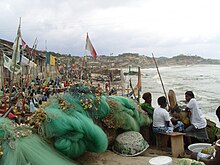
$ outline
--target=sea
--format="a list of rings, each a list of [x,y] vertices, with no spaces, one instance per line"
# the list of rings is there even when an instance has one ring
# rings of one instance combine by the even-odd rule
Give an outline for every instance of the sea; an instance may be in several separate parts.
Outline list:
[[[154,68],[141,69],[141,96],[145,92],[152,92],[152,103],[153,107],[158,107],[157,100],[158,97],[168,95],[168,92],[171,88],[175,92],[178,104],[184,106],[185,102],[185,92],[189,90],[193,92],[197,101],[198,101],[199,106],[204,114],[206,118],[207,118],[215,122],[219,128],[220,124],[216,115],[215,116],[215,112],[218,106],[220,106],[220,65],[209,65],[203,64],[199,65],[186,65],[176,66],[162,67],[158,67],[158,72],[156,67]],[[130,75],[125,77],[126,81],[131,80],[133,87],[137,84],[138,79],[138,75]],[[128,69],[123,69],[124,73],[128,71]],[[132,68],[133,71],[137,71],[137,68]],[[144,102],[144,100],[140,98],[140,102]],[[159,73],[161,77],[160,80]]]

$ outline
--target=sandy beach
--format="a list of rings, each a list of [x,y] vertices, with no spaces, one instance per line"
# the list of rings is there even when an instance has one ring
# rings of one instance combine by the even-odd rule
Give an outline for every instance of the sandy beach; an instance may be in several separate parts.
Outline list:
[[[75,159],[79,164],[88,165],[130,165],[150,165],[149,162],[150,159],[157,156],[170,156],[171,158],[171,152],[167,151],[162,151],[158,150],[153,146],[154,147],[150,147],[144,152],[140,155],[133,157],[127,157],[119,155],[110,150],[108,150],[103,153],[95,153],[87,152],[79,158]],[[178,159],[179,158],[172,158],[172,165],[175,165]]]

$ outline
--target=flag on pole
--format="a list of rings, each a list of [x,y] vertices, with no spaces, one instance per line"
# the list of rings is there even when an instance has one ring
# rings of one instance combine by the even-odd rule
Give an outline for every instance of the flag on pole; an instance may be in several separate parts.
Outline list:
[[[21,55],[20,58],[20,64],[22,65],[26,65],[27,67],[27,65],[31,67],[32,69],[32,67],[36,67],[38,65],[32,61],[31,61],[26,57]]]
[[[22,49],[26,49],[27,45],[26,43],[22,38]]]
[[[13,69],[15,74],[16,74],[20,73],[21,69],[21,66],[19,64],[15,64],[15,67],[12,60],[7,56],[3,53],[4,63],[4,67],[8,69],[9,71],[13,73]]]
[[[30,48],[23,39],[21,39],[22,41],[22,49],[25,50],[26,49],[27,54],[29,54],[30,56],[31,52],[31,49]]]
[[[53,65],[54,67],[55,63],[55,57],[51,55],[50,56],[50,65]]]
[[[133,94],[134,92],[135,96],[138,96],[138,98],[141,91],[141,74],[140,67],[138,67],[138,79],[137,83],[132,92]]]
[[[89,38],[88,33],[87,34],[86,41],[86,45],[85,49],[89,51],[90,51],[91,54],[94,58],[95,60],[97,58],[97,54]]]
[[[18,63],[20,60],[20,46],[22,43],[21,36],[21,32],[20,28],[21,26],[20,23],[17,31],[17,35],[15,39],[15,41],[12,48],[13,49],[12,60],[14,62]]]
[[[50,64],[50,53],[48,52],[46,52],[46,64]]]
[[[48,52],[46,52],[46,63],[50,65],[55,65],[55,57],[53,56]]]

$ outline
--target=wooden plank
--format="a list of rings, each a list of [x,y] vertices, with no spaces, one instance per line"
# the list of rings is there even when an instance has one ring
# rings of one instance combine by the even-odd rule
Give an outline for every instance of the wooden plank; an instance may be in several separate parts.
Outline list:
[[[177,132],[174,132],[170,133],[160,133],[162,134],[170,136],[178,136],[185,135],[185,133]]]
[[[185,134],[186,133],[177,132],[173,132],[171,133],[161,133],[156,135],[156,144],[158,148],[166,148],[167,146],[167,144],[170,137],[171,141],[171,146],[172,156],[175,157],[184,156],[185,151],[184,150],[184,144],[183,137]]]
[[[171,144],[172,156],[178,158],[176,157],[182,156],[180,157],[184,156],[185,150],[184,152],[184,148],[183,135],[179,135],[181,136],[171,136]]]

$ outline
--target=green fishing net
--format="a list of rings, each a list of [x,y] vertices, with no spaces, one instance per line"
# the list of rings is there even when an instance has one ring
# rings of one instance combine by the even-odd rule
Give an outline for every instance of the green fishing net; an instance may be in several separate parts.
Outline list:
[[[139,106],[131,99],[126,97],[118,96],[110,96],[112,97],[108,97],[107,101],[110,107],[111,111],[112,114],[110,118],[115,121],[113,123],[119,127],[117,128],[121,128],[127,131],[135,131],[139,132],[141,126],[149,126],[152,122],[152,121],[147,114],[142,111],[141,110]]]
[[[116,129],[120,128],[126,131],[139,131],[141,126],[148,125],[152,122],[148,116],[141,113],[140,108],[133,100],[120,96],[107,96],[103,95],[95,88],[83,85],[75,85],[70,88],[70,92],[60,96],[51,100],[51,104],[45,108],[46,115],[46,119],[40,125],[39,133],[44,137],[50,140],[58,151],[59,151],[71,158],[77,157],[81,155],[86,151],[97,152],[103,152],[107,149],[108,145],[108,138],[106,134],[107,130],[112,128]]]
[[[55,102],[46,108],[47,118],[42,124],[41,129],[41,134],[44,136],[53,140],[55,148],[69,157],[78,157],[86,151],[97,152],[103,152],[107,149],[108,143],[107,137],[103,130],[99,126],[94,123],[92,119],[88,117],[84,114],[78,111],[70,109],[60,110],[58,107],[58,102],[53,101]]]
[[[47,164],[62,165],[60,164],[70,165],[75,164],[75,163],[59,153],[50,146],[37,135],[32,133],[31,129],[28,126],[24,125],[19,126],[12,123],[9,119],[1,118],[0,119],[0,134],[1,142],[3,150],[3,155],[1,159],[1,164],[8,165],[49,165]]]

